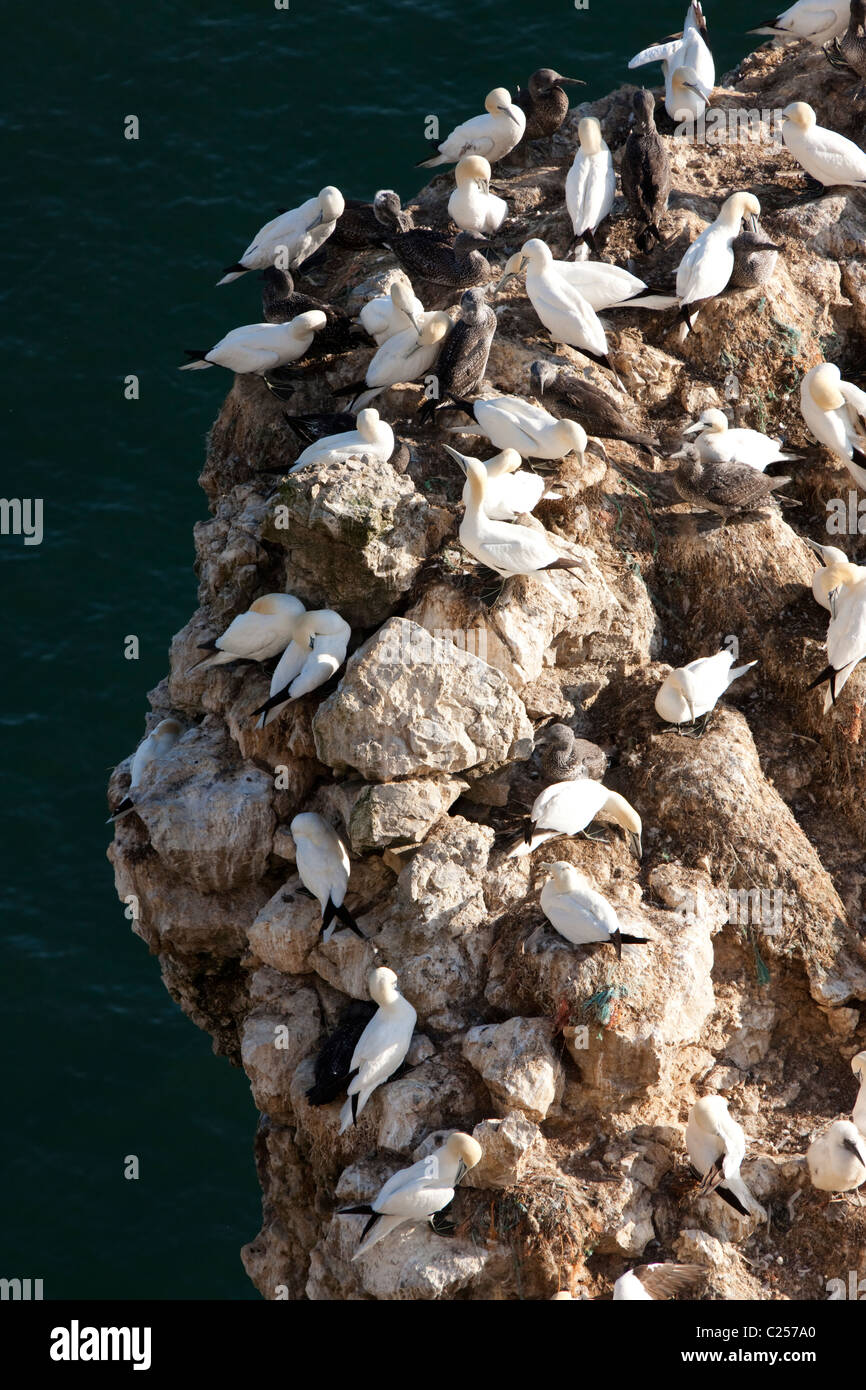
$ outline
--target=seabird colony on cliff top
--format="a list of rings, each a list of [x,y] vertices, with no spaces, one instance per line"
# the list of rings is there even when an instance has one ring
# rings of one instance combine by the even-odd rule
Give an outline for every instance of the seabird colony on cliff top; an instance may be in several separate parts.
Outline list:
[[[515,93],[497,86],[483,100],[484,111],[456,125],[420,167],[453,166],[444,179],[448,207],[428,225],[391,190],[380,190],[369,204],[331,186],[266,222],[218,284],[261,270],[264,321],[231,329],[208,351],[188,351],[187,370],[222,365],[240,376],[262,376],[276,394],[291,397],[297,377],[318,377],[324,397],[317,413],[285,416],[304,449],[286,460],[285,474],[383,465],[411,452],[394,434],[392,388],[414,386],[421,402],[408,433],[422,435],[464,474],[458,537],[466,555],[508,584],[545,584],[573,596],[599,576],[591,552],[570,542],[552,511],[542,525],[530,515],[547,495],[567,507],[568,478],[585,470],[588,448],[606,457],[603,441],[626,441],[651,459],[661,450],[654,432],[640,424],[618,374],[637,380],[602,312],[638,310],[632,332],[642,331],[650,308],[676,353],[704,307],[732,287],[766,285],[785,253],[784,240],[760,226],[761,205],[751,189],[733,189],[682,253],[675,269],[669,250],[668,202],[675,188],[671,155],[714,100],[715,68],[704,11],[697,0],[687,8],[681,33],[642,50],[627,65],[632,71],[660,63],[664,86],[661,104],[644,88],[633,91],[631,131],[615,153],[590,109],[567,127],[569,78],[542,67]],[[537,794],[514,812],[525,821],[509,855],[520,860],[553,839],[562,857],[538,866],[541,913],[577,954],[613,945],[627,978],[657,946],[575,863],[575,842],[599,816],[620,827],[639,862],[643,851],[641,815],[625,794],[601,784],[607,756],[560,723],[550,733]],[[204,655],[185,674],[197,682],[233,678],[274,660],[269,699],[247,714],[263,728],[278,722],[296,701],[334,684],[350,647],[365,637],[328,607],[310,611],[292,594],[268,593],[198,645]],[[416,1011],[381,957],[367,979],[371,1000],[350,1004],[318,1054],[309,1104],[333,1107],[332,1134],[351,1132],[354,1153],[369,1151],[375,1131],[361,1122],[370,1098],[410,1057]],[[764,471],[817,452],[747,427],[714,406],[686,423],[668,475],[681,499],[728,521],[762,513],[791,479]],[[455,1131],[390,1178],[372,1199],[343,1207],[343,1214],[367,1216],[355,1259],[403,1225],[428,1220],[438,1232],[464,1174],[484,1161],[482,1146],[472,1136]],[[828,614],[827,665],[813,684],[828,684],[828,712],[866,652],[866,571],[837,547],[807,540],[819,557],[812,593]],[[709,1094],[692,1102],[684,1141],[702,1198],[724,1201],[752,1224],[768,1217],[740,1172],[746,1156],[745,1133],[720,1095]],[[866,491],[866,394],[832,362],[816,362],[800,382],[801,419],[814,440]],[[317,901],[325,940],[344,928],[366,938],[345,904],[352,864],[342,836],[319,811],[299,809],[290,823],[300,886]],[[779,169],[802,168],[816,186],[850,198],[866,185],[866,152],[819,121],[811,104],[794,100],[784,110]],[[866,4],[859,0],[803,0],[751,32],[808,40],[851,77],[866,78]],[[661,730],[706,723],[732,684],[753,671],[726,647],[692,657],[668,673],[654,697]],[[811,1142],[804,1166],[818,1191],[843,1195],[866,1182],[866,1052],[851,1062],[861,1088],[851,1120],[836,1120]],[[572,155],[562,180],[559,216],[543,220],[543,233],[515,243],[509,180],[554,139]],[[337,248],[359,283],[389,254],[398,263],[356,316],[311,294],[303,282]],[[161,777],[184,726],[165,718],[144,739],[131,762],[129,791],[113,815],[124,818],[160,796]],[[614,1284],[614,1299],[653,1300],[696,1289],[700,1267],[659,1263],[624,1271]],[[493,349],[501,313],[522,314],[520,330],[544,346],[523,383],[503,382]],[[617,214],[617,154],[634,253],[626,267],[604,258],[608,222]],[[488,458],[460,452],[443,442],[450,433],[473,434]],[[324,374],[366,342],[369,355],[342,372],[336,390]],[[532,461],[561,470],[564,492],[551,492]],[[640,805],[641,781],[622,768],[623,789]]]

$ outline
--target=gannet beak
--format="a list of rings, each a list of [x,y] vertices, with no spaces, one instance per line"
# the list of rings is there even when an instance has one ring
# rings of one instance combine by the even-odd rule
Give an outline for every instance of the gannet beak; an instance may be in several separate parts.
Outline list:
[[[419,334],[423,331],[423,322],[422,317],[413,312],[409,317],[414,327]]]
[[[478,178],[477,183],[478,187],[485,196],[489,195],[490,189],[488,180],[484,178]]]
[[[630,831],[628,834],[628,843],[630,849],[640,861],[642,857],[642,841],[639,833]]]
[[[683,86],[701,96],[705,101],[709,103],[712,93],[707,91],[708,90],[698,83],[684,82]]]
[[[463,1177],[469,1171],[466,1165],[462,1160],[458,1160],[458,1166],[454,1185],[455,1187],[459,1185]]]
[[[585,81],[568,77],[557,75],[556,82],[561,84],[562,83],[576,85],[586,85]]]
[[[819,556],[821,558],[822,564],[825,564],[824,557],[824,551],[825,547],[814,541],[809,538],[804,538],[806,544],[816,552]]]
[[[527,263],[526,259],[521,256],[515,268],[509,271],[507,269],[495,287],[497,291],[503,288],[506,283],[512,278],[517,278],[523,270]],[[513,258],[506,264],[511,264]]]
[[[519,126],[518,118],[510,108],[505,106],[499,106],[498,109],[508,116],[508,117],[514,124]]]
[[[458,464],[465,475],[466,472],[466,466],[464,456],[450,446],[442,444],[445,450]]]
[[[703,425],[699,420],[682,431],[683,435],[687,435],[695,433],[703,429]]]
[[[324,219],[324,215],[321,211],[316,219],[312,223],[307,226],[306,230],[310,231],[322,224]]]

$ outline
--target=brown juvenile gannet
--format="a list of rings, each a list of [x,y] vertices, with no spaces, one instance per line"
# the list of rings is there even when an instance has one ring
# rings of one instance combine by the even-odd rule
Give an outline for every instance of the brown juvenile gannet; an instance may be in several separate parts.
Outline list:
[[[753,288],[767,283],[772,277],[782,247],[770,241],[755,216],[750,216],[750,227],[743,230],[734,240],[732,247],[734,254],[734,266],[728,285],[737,288]]]
[[[488,244],[487,239],[479,233],[461,230],[453,239],[446,233],[431,228],[416,228],[403,232],[390,230],[383,241],[405,268],[410,276],[453,289],[466,289],[486,283],[492,278],[491,268],[480,248]]]
[[[296,291],[292,274],[272,265],[263,271],[262,304],[263,320],[268,323],[285,323],[305,312],[318,310],[324,313],[327,321],[325,328],[316,334],[309,356],[319,356],[343,353],[367,338],[361,328],[344,311],[333,305]]]
[[[651,251],[656,242],[661,243],[660,221],[667,209],[671,183],[670,162],[666,147],[656,128],[654,115],[655,103],[651,93],[640,88],[633,95],[634,127],[627,139],[622,156],[621,171],[622,190],[632,215],[638,223],[635,238],[638,249],[645,254]]]
[[[551,725],[545,737],[541,756],[542,772],[552,782],[561,782],[586,777],[601,780],[607,767],[607,757],[600,747],[588,740],[576,737],[570,726],[560,723]]]
[[[676,490],[684,500],[719,514],[725,523],[731,515],[755,511],[768,501],[771,494],[791,481],[789,476],[769,477],[746,465],[716,461],[703,461],[692,447],[688,447],[673,477]]]
[[[414,225],[412,213],[403,210],[399,195],[394,190],[380,190],[372,203],[351,199],[345,200],[345,209],[330,238],[333,245],[349,249],[365,249],[383,245],[384,225],[394,226],[401,230],[410,230]],[[385,216],[379,215],[380,210]]]
[[[423,401],[419,414],[422,422],[432,421],[440,404],[450,400],[472,411],[464,399],[479,390],[484,378],[491,345],[497,326],[496,315],[486,302],[483,289],[473,288],[464,292],[460,305],[460,316],[446,339],[437,359],[434,376],[438,393]]]
[[[630,420],[623,407],[614,402],[604,391],[569,370],[540,358],[531,365],[530,376],[533,390],[540,400],[546,392],[574,410],[587,434],[598,439],[619,439],[646,450],[658,449],[660,443],[654,436],[641,430]]]
[[[550,68],[540,68],[532,74],[525,89],[518,87],[515,99],[526,115],[526,127],[522,142],[551,136],[559,130],[568,113],[570,101],[561,84],[586,85],[582,80],[565,77]]]
[[[862,80],[856,92],[858,97],[863,95],[866,84],[866,0],[851,0],[849,23],[843,35],[834,37],[824,48],[824,52],[831,64],[838,69]]]

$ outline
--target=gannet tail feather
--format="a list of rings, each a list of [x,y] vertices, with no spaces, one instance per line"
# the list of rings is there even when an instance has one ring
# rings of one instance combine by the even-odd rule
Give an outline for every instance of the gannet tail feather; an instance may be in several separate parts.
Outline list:
[[[192,359],[191,361],[181,365],[180,370],[193,370],[210,368],[213,364],[206,360],[206,352],[201,350],[192,350],[184,349],[185,355]]]
[[[239,263],[237,263],[232,266],[225,268],[222,278],[217,282],[217,286],[229,283],[247,273],[246,268]]]
[[[120,803],[113,814],[106,820],[106,825],[116,821],[136,808],[133,800],[127,796]]]

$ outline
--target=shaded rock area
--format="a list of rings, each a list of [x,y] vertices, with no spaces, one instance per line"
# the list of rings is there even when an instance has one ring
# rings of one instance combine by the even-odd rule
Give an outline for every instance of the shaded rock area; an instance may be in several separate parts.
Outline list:
[[[131,926],[156,956],[171,997],[250,1080],[264,1221],[241,1255],[264,1299],[461,1300],[605,1296],[630,1263],[677,1259],[706,1267],[704,1298],[825,1299],[830,1280],[865,1275],[866,1208],[819,1202],[801,1160],[812,1138],[855,1103],[850,1057],[866,1047],[866,746],[862,724],[866,671],[856,671],[828,716],[809,682],[823,666],[827,616],[809,592],[816,561],[803,537],[836,544],[866,563],[863,535],[827,535],[827,503],[857,490],[822,449],[790,467],[793,505],[705,530],[672,490],[670,454],[703,408],[726,407],[733,422],[808,445],[797,389],[805,372],[826,355],[857,381],[866,348],[866,201],[837,189],[807,204],[798,167],[779,143],[721,129],[711,147],[681,140],[660,120],[674,172],[664,244],[639,257],[622,197],[601,236],[601,254],[668,293],[685,248],[736,188],[757,193],[768,238],[785,246],[768,285],[726,292],[705,306],[683,343],[673,314],[620,309],[606,314],[611,357],[639,424],[662,442],[652,455],[611,439],[553,466],[557,494],[530,519],[587,569],[511,580],[497,597],[457,541],[463,478],[441,444],[492,455],[482,440],[419,424],[420,386],[393,388],[375,402],[409,450],[405,470],[359,458],[283,476],[300,451],[280,403],[259,378],[236,377],[213,428],[201,481],[211,513],[195,530],[200,607],[172,643],[167,678],[151,693],[147,729],[173,715],[185,730],[166,758],[149,772],[137,810],[118,821],[109,854]],[[201,647],[260,595],[280,590],[340,612],[353,628],[347,664],[259,732],[251,713],[267,696],[272,666],[245,663],[194,671]],[[307,1102],[317,1052],[350,1000],[366,1000],[369,968],[390,965],[419,1018],[406,1067],[375,1092],[355,1125],[339,1135],[341,1098],[315,1108]],[[573,111],[557,137],[522,148],[495,169],[512,211],[490,254],[498,266],[531,235],[564,256],[572,235],[562,196],[581,114],[596,114],[617,161],[628,131],[632,86]],[[544,729],[554,720],[574,729],[587,773],[626,796],[644,821],[640,864],[611,824],[514,861],[504,851],[543,785]],[[475,1135],[484,1156],[456,1193],[450,1238],[424,1224],[406,1225],[354,1262],[362,1221],[336,1209],[372,1199],[392,1172],[430,1154],[455,1127]],[[862,131],[844,79],[815,48],[763,46],[718,83],[713,109],[778,109],[805,97],[823,122],[859,141]],[[723,1095],[748,1136],[744,1177],[771,1217],[760,1228],[694,1187],[682,1138],[690,1105],[711,1092]],[[553,359],[616,395],[606,370],[550,340],[517,282],[489,295],[499,319],[486,377],[489,389],[531,395],[530,363]],[[301,889],[290,822],[300,810],[317,810],[343,835],[352,860],[346,903],[368,939],[341,930],[322,942],[319,906]],[[555,932],[539,908],[542,863],[563,858],[587,874],[642,945],[574,947]],[[699,739],[660,724],[652,700],[667,672],[732,640],[753,668],[722,700]],[[302,287],[355,312],[394,270],[390,252],[332,250]],[[332,410],[334,390],[362,376],[372,349],[361,346],[296,379],[292,411]],[[411,205],[418,225],[445,225],[452,175],[446,170]],[[424,306],[456,312],[458,296],[426,286]],[[115,807],[129,787],[129,759],[114,771],[109,791]]]

